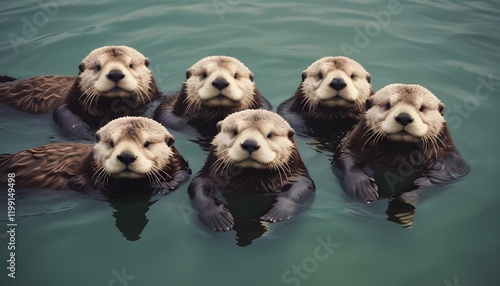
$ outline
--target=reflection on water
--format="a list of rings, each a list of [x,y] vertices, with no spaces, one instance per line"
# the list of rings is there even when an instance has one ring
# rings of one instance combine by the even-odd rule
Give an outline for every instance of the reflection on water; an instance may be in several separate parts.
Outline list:
[[[227,201],[227,206],[234,218],[234,224],[233,228],[236,232],[237,242],[237,246],[246,246],[251,245],[252,241],[264,235],[269,229],[271,223],[259,220],[259,218],[268,212],[272,207],[277,198],[273,196],[264,196],[235,193],[230,193],[228,194],[224,194],[224,197]]]
[[[146,215],[150,208],[157,200],[153,200],[148,196],[129,195],[121,198],[113,198],[109,200],[109,205],[116,210],[113,215],[116,221],[115,225],[127,240],[134,241],[139,240],[142,232],[148,223],[149,220]]]

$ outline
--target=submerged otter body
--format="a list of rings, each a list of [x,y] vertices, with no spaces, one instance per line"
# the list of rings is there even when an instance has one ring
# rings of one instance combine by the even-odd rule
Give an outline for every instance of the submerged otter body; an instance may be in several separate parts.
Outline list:
[[[190,184],[188,191],[195,206],[198,210],[201,221],[211,228],[217,231],[227,231],[233,228],[234,224],[233,215],[223,203],[216,198],[217,194],[241,193],[251,195],[260,195],[275,196],[275,202],[267,212],[260,215],[260,220],[274,222],[288,219],[294,215],[302,205],[310,199],[314,193],[315,187],[302,161],[297,148],[293,140],[294,131],[281,117],[274,113],[264,110],[245,110],[230,115],[218,124],[220,131],[214,138],[207,160],[203,168]]]
[[[150,119],[139,117],[123,117],[110,122],[95,133],[98,141],[95,145],[75,143],[56,143],[21,151],[15,154],[6,154],[0,155],[0,179],[2,183],[6,182],[8,173],[15,173],[17,187],[28,187],[47,188],[57,190],[72,190],[84,192],[97,189],[110,196],[120,196],[126,194],[149,194],[166,193],[175,189],[189,177],[190,171],[187,163],[173,145],[174,139],[166,129],[158,123]]]
[[[462,158],[453,143],[448,127],[442,114],[444,106],[430,91],[418,85],[391,84],[381,89],[367,101],[367,110],[366,115],[346,137],[335,157],[334,164],[339,173],[345,190],[347,194],[364,202],[373,201],[380,197],[395,197],[401,200],[401,194],[407,191],[449,183],[468,174],[470,169],[468,164]]]
[[[186,71],[186,79],[179,92],[168,97],[156,110],[154,118],[168,128],[185,132],[200,137],[200,143],[205,150],[209,148],[211,138],[217,133],[216,124],[230,114],[247,109],[272,109],[267,100],[263,98],[253,82],[253,74],[245,65],[235,58],[226,56],[210,56],[200,60]]]
[[[22,111],[30,113],[41,113],[54,111],[54,119],[63,132],[71,137],[84,138],[92,138],[95,131],[113,119],[125,116],[138,116],[147,115],[146,113],[154,101],[160,98],[160,93],[157,87],[152,74],[148,67],[150,60],[134,49],[126,46],[106,46],[94,50],[82,61],[79,67],[79,73],[77,77],[67,76],[41,76],[18,81],[3,81],[0,85],[0,101]]]
[[[329,144],[336,148],[342,137],[362,118],[365,111],[365,101],[373,92],[370,82],[372,77],[358,62],[346,57],[338,56],[336,57],[324,57],[311,64],[302,74],[302,81],[295,94],[278,107],[278,112],[294,129],[299,135],[325,139],[325,144]]]

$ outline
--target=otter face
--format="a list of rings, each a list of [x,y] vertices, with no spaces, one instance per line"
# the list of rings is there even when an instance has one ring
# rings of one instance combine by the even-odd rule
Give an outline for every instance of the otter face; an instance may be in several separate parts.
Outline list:
[[[244,64],[235,58],[224,56],[211,56],[202,59],[187,70],[185,83],[186,89],[188,106],[196,109],[202,106],[213,107],[231,107],[229,108],[239,107],[239,109],[246,109],[253,103],[255,86],[253,82],[253,74]]]
[[[222,166],[222,170],[227,166],[233,165],[239,167],[245,168],[266,169],[273,169],[279,172],[287,170],[289,160],[295,145],[292,139],[294,132],[288,123],[278,115],[272,112],[264,110],[245,110],[231,114],[217,124],[220,131],[213,139],[212,144],[215,148],[219,164],[218,169]]]
[[[370,95],[372,91],[370,82],[371,78],[370,74],[357,62],[349,58],[341,56],[335,57],[325,57],[316,61],[307,68],[302,74],[302,81],[301,88],[304,95],[305,106],[309,106],[309,112],[312,112],[317,106],[330,107],[341,107],[350,108],[359,104],[363,104]]]
[[[98,181],[107,176],[119,178],[141,178],[146,176],[152,181],[159,181],[167,175],[163,170],[169,162],[173,152],[171,148],[174,142],[173,136],[160,124],[153,120],[141,117],[124,117],[113,120],[96,132],[97,143],[93,146],[94,160],[98,169],[95,175]]]
[[[396,141],[414,142],[421,141],[434,143],[445,122],[442,112],[444,108],[444,104],[440,102],[438,98],[425,88],[418,85],[392,84],[381,89],[367,101],[367,107],[366,118],[368,127],[379,136],[384,136],[391,140]]]
[[[134,94],[140,97],[144,100],[148,96],[150,84],[152,80],[152,74],[148,67],[149,65],[149,59],[134,49],[126,46],[106,46],[94,50],[83,60],[79,67],[80,71],[79,76],[81,93],[87,95],[89,103],[100,96],[109,97],[127,97]]]

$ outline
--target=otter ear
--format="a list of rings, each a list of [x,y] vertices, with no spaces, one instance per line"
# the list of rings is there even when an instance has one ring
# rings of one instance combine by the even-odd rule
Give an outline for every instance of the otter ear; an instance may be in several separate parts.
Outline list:
[[[369,84],[370,82],[371,84],[371,76],[369,73],[366,78]]]
[[[293,139],[293,137],[295,134],[295,133],[294,129],[290,129],[288,132],[288,137],[289,139]]]
[[[150,60],[147,58],[145,58],[145,62],[144,63],[146,67],[149,67],[150,63]]]
[[[190,70],[186,70],[186,79],[189,79],[191,76],[191,71]]]
[[[219,121],[216,125],[217,131],[220,132],[221,132],[222,122],[223,121]]]
[[[165,141],[168,147],[172,147],[172,146],[175,142],[175,140],[173,136],[170,135],[166,137]]]
[[[303,81],[307,78],[307,74],[306,71],[303,71],[301,75],[302,81]]]
[[[254,77],[253,73],[250,73],[249,77],[250,81],[254,82],[252,81],[254,81]]]
[[[440,102],[438,105],[438,111],[441,112],[439,113],[443,115],[443,111],[445,107],[445,106],[444,104]]]
[[[366,110],[370,109],[373,105],[373,100],[372,98],[368,98],[365,102],[365,104]]]
[[[79,71],[80,73],[84,71],[85,70],[85,66],[83,62],[79,64]]]

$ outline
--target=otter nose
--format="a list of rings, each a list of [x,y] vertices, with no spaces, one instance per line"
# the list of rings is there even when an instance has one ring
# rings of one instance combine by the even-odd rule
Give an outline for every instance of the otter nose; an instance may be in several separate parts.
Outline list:
[[[396,116],[395,119],[398,123],[404,126],[408,125],[409,123],[413,122],[414,119],[408,113],[404,113],[404,112]]]
[[[343,79],[341,78],[335,78],[330,82],[329,86],[333,89],[338,91],[341,90],[347,86],[347,85]]]
[[[229,86],[229,82],[223,77],[217,77],[212,83],[213,86],[219,90],[221,90]]]
[[[242,143],[241,142],[241,147],[248,152],[251,153],[259,149],[260,147],[259,145],[256,141],[252,140],[248,140],[250,139],[246,140]]]
[[[121,152],[118,156],[117,154],[117,159],[127,166],[136,160],[137,157],[132,153],[125,151],[123,152]]]
[[[112,70],[107,74],[107,78],[116,83],[125,77],[125,75],[119,70]]]

